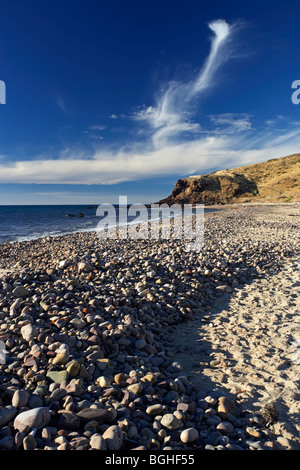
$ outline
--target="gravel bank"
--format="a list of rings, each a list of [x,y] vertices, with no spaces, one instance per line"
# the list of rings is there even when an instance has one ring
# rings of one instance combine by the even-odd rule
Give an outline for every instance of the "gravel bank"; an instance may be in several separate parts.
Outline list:
[[[63,237],[0,245],[0,339],[6,350],[0,377],[0,449],[116,450],[131,449],[191,450],[216,449],[240,450],[280,448],[280,440],[270,435],[265,410],[248,408],[236,395],[212,382],[210,389],[192,380],[190,365],[178,360],[183,329],[196,319],[207,319],[215,302],[223,295],[234,297],[249,281],[267,279],[271,286],[273,277],[278,276],[288,261],[298,257],[299,235],[299,207],[295,206],[249,207],[205,215],[205,243],[201,252],[187,252],[180,240],[102,240],[94,233],[80,233]],[[209,364],[210,369],[218,365],[218,359],[213,358]],[[179,346],[174,339],[174,332],[179,340]],[[275,413],[270,404],[269,414]]]

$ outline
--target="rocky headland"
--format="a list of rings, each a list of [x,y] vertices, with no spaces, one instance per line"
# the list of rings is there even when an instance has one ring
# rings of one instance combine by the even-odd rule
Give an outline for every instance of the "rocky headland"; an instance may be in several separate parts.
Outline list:
[[[179,179],[176,183],[171,195],[160,201],[160,203],[176,204],[202,204],[207,205],[239,203],[275,203],[300,202],[300,154],[294,154],[292,155],[275,159],[271,159],[265,162],[231,169],[216,171],[206,174]]]

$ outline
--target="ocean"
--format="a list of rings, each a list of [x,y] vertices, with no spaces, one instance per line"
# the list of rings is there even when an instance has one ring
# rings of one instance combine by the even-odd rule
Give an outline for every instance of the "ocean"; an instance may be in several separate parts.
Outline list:
[[[4,206],[0,206],[0,243],[31,240],[47,236],[59,236],[84,231],[95,231],[101,219],[96,213],[98,206],[84,205],[34,205]],[[116,210],[116,218],[118,222],[118,206],[115,206]],[[129,223],[135,219],[132,217],[127,219]],[[148,217],[150,220],[150,210],[148,210]],[[211,209],[205,209],[205,213]]]

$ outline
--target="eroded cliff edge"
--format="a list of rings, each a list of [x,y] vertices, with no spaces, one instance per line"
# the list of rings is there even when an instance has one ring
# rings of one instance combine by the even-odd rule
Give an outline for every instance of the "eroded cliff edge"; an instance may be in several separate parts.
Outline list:
[[[179,204],[196,203],[207,205],[252,202],[267,202],[300,202],[300,154],[295,154],[288,156],[269,160],[265,162],[231,169],[216,171],[212,173],[202,175],[192,176],[178,180],[170,196],[158,202],[161,204],[164,203],[170,204],[177,203]]]

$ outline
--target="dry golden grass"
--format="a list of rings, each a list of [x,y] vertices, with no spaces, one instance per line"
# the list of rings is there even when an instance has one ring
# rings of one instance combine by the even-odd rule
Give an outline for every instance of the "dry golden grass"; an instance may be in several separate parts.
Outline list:
[[[240,174],[251,180],[256,182],[259,193],[255,196],[247,196],[244,201],[242,196],[238,198],[238,201],[243,202],[300,202],[300,154],[294,154],[288,156],[269,160],[265,162],[215,172],[214,174],[219,176],[224,175],[229,175]]]

